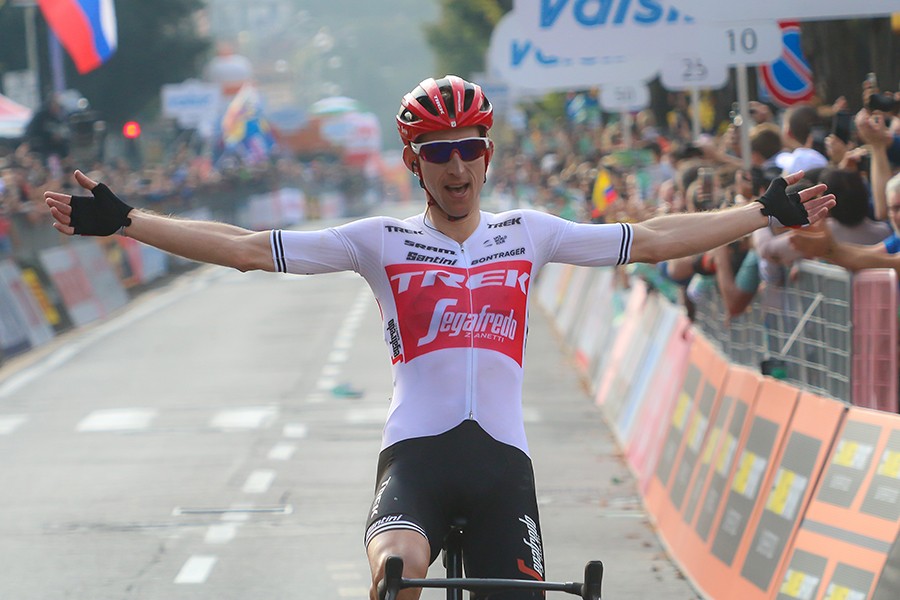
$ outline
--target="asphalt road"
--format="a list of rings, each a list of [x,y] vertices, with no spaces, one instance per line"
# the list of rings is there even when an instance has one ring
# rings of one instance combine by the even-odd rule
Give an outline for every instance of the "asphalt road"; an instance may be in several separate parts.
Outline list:
[[[0,600],[365,599],[369,576],[362,543],[364,519],[373,493],[375,464],[391,389],[388,353],[381,336],[379,311],[364,281],[354,273],[304,277],[256,273],[244,274],[217,267],[201,267],[137,298],[126,309],[102,323],[63,335],[46,347],[9,362],[0,371]],[[525,399],[527,429],[536,471],[549,580],[580,580],[586,560],[602,559],[606,566],[604,599],[697,597],[664,553],[641,507],[631,476],[609,432],[540,310],[533,306],[526,358]],[[423,598],[444,597],[432,589]]]

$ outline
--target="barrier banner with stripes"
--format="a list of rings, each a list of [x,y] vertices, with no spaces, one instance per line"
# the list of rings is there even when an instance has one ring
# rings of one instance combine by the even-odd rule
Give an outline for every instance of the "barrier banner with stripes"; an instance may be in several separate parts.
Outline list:
[[[679,313],[670,336],[650,382],[645,391],[632,435],[626,440],[625,451],[628,462],[638,479],[639,488],[645,493],[659,458],[665,436],[668,420],[683,384],[694,336],[689,319],[683,314]]]
[[[764,598],[762,591],[749,589],[746,596],[734,596],[733,586],[746,551],[745,539],[754,528],[770,485],[785,434],[797,401],[798,390],[776,380],[765,378],[760,382],[756,375],[732,367],[721,409],[730,412],[730,416],[721,421],[717,415],[714,422],[722,425],[718,440],[707,440],[700,465],[707,459],[707,448],[712,453],[708,458],[715,468],[708,471],[710,479],[705,494],[699,493],[698,500],[686,503],[685,514],[693,514],[699,508],[693,527],[687,527],[674,552],[685,571],[698,588],[713,598]],[[748,399],[755,389],[755,400]],[[714,451],[717,445],[719,449],[718,457]]]
[[[556,324],[559,334],[570,344],[575,324],[579,321],[586,308],[584,303],[585,295],[588,289],[593,269],[588,267],[574,266],[567,290],[556,319]]]
[[[692,469],[706,433],[719,391],[723,386],[728,369],[728,363],[705,338],[697,337],[693,342],[683,386],[672,410],[654,475],[648,485],[645,497],[645,506],[654,517],[661,532],[665,527],[670,515],[676,513],[684,490],[683,478],[686,469]]]
[[[746,597],[757,590],[766,593],[768,598],[779,581],[778,575],[812,494],[815,483],[821,473],[846,409],[843,403],[802,392],[785,438],[786,442],[775,465],[768,492],[755,525],[750,531],[753,536],[744,535],[744,547],[739,551],[745,556],[739,577],[732,578],[732,593],[737,597]]]
[[[627,356],[634,351],[632,344],[642,345],[645,341],[640,336],[642,329],[642,325],[648,318],[646,311],[647,304],[649,299],[647,286],[643,282],[637,281],[632,284],[621,323],[612,345],[608,350],[608,355],[603,368],[603,373],[599,383],[595,401],[597,405],[604,406],[607,401],[615,401],[614,395],[624,384],[619,381],[620,377],[619,369],[623,367]]]
[[[792,550],[781,578],[777,599],[861,598],[898,599],[900,592],[896,577],[884,577],[885,573],[898,566],[887,562],[896,546],[900,527],[900,415],[851,407],[831,451],[824,474],[820,479],[796,536]]]
[[[598,361],[602,359],[603,354],[602,350],[608,345],[615,331],[617,315],[622,315],[622,292],[614,284],[614,268],[595,268],[591,284],[586,294],[582,311],[584,315],[579,327],[579,331],[574,343],[576,365],[583,375],[590,378],[593,393],[595,383],[592,376]]]

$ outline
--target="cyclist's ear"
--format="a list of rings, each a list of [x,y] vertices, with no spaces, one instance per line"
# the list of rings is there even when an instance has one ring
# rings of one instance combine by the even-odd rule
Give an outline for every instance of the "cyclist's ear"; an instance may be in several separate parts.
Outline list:
[[[418,159],[416,155],[408,144],[404,146],[402,156],[404,163],[408,169],[412,172],[417,175],[419,174],[419,170]]]

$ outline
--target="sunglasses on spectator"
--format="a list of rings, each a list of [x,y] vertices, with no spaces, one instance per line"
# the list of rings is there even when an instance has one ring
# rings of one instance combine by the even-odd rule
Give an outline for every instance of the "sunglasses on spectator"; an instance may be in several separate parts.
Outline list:
[[[458,152],[460,157],[464,161],[472,161],[484,156],[487,151],[491,146],[492,142],[488,137],[471,137],[453,141],[434,141],[419,143],[410,143],[410,147],[415,154],[427,162],[438,164],[447,163],[451,158],[454,151]]]

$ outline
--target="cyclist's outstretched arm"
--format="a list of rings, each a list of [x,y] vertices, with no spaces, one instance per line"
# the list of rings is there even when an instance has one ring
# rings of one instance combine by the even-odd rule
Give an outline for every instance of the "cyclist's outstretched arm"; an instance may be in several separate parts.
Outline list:
[[[104,185],[100,185],[77,170],[74,177],[81,187],[91,192],[94,197],[77,196],[51,191],[45,192],[45,200],[55,221],[52,226],[65,235],[109,235],[118,232],[165,251],[193,260],[236,268],[242,271],[255,270],[275,271],[269,232],[255,232],[229,224],[204,221],[183,220],[132,208],[124,203]]]

